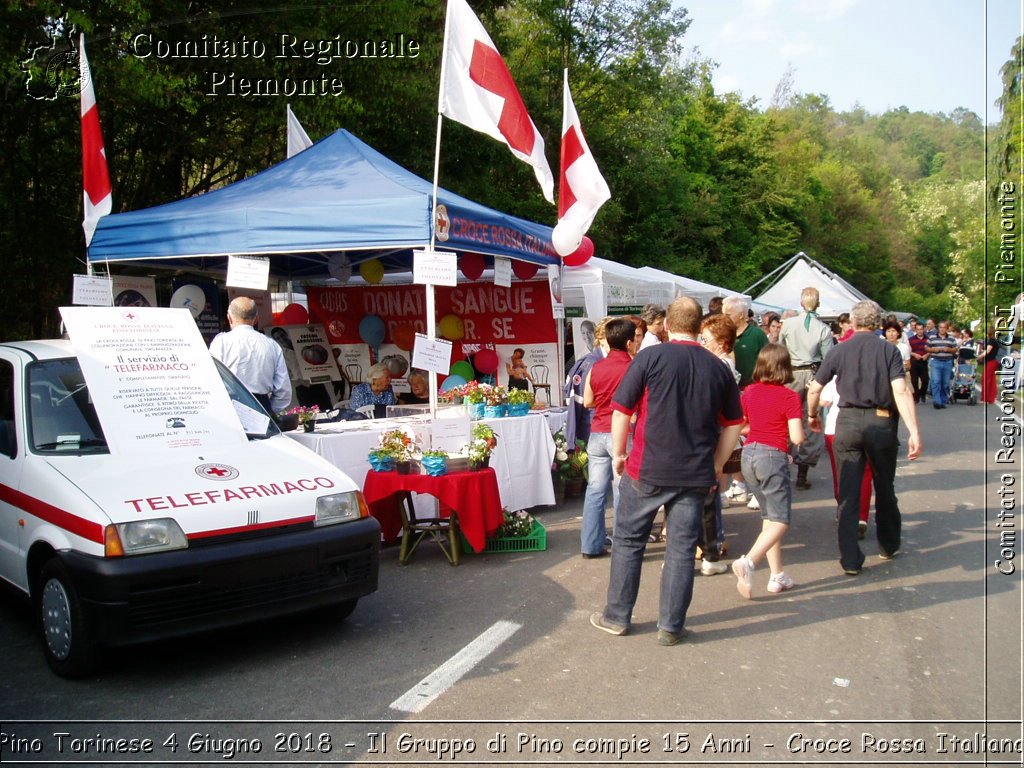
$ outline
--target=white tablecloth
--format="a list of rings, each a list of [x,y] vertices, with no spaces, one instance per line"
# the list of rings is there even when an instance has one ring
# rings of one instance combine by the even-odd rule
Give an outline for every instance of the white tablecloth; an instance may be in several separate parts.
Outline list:
[[[490,465],[496,472],[502,506],[512,510],[526,509],[541,505],[553,505],[555,501],[550,471],[555,449],[547,417],[539,414],[530,414],[526,416],[483,420],[493,428],[498,438],[498,444],[491,456]],[[397,427],[401,420],[389,419],[318,425],[315,433],[292,431],[286,434],[328,460],[348,475],[362,488],[369,468],[368,453],[376,447],[383,430]]]

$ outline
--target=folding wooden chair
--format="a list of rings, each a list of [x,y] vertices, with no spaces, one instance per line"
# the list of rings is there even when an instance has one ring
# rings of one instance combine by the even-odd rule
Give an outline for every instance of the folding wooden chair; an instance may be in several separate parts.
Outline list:
[[[453,511],[447,519],[439,516],[426,518],[417,516],[411,493],[404,490],[399,496],[403,532],[400,549],[399,560],[400,565],[406,565],[421,541],[428,536],[439,545],[452,566],[459,566],[460,548],[457,514]]]

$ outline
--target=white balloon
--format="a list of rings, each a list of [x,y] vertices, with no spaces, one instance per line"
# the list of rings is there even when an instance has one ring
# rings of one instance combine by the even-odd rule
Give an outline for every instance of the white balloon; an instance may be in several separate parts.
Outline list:
[[[560,221],[554,228],[552,234],[552,243],[557,253],[563,257],[567,256],[575,252],[581,244],[584,234],[581,230],[564,221]]]

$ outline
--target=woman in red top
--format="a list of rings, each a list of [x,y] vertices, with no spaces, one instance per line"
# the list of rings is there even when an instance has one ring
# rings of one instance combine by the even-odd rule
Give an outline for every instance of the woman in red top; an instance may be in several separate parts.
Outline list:
[[[784,573],[781,552],[781,542],[790,524],[792,495],[789,444],[798,445],[804,441],[801,396],[784,385],[793,381],[791,358],[786,348],[778,344],[769,344],[760,350],[753,373],[753,383],[743,391],[741,399],[746,421],[747,440],[743,448],[741,465],[747,487],[759,502],[763,521],[762,531],[747,554],[733,562],[732,569],[737,578],[737,589],[744,598],[750,599],[753,591],[753,571],[763,556],[767,558],[772,573],[767,586],[768,592],[777,593],[793,588],[794,581]]]

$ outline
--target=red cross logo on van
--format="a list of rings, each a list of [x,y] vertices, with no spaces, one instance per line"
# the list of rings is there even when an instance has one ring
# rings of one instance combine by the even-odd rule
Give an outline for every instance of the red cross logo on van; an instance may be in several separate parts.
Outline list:
[[[233,479],[239,476],[239,471],[233,467],[227,465],[211,463],[198,465],[195,469],[196,474],[204,478],[212,480],[224,481]]]

